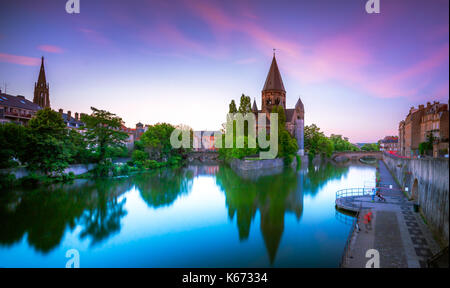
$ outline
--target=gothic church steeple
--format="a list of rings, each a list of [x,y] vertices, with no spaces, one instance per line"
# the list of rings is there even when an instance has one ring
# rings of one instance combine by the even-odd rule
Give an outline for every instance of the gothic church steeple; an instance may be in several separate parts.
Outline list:
[[[38,80],[35,84],[34,95],[33,102],[38,105],[42,108],[50,108],[49,91],[49,85],[46,81],[45,71],[44,66],[44,57],[42,57],[41,60],[41,65]]]

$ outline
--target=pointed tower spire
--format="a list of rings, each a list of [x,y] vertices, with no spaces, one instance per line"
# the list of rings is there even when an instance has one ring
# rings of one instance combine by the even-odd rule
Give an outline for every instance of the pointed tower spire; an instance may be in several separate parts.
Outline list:
[[[50,108],[49,91],[49,86],[46,80],[44,65],[44,58],[42,55],[41,61],[41,65],[38,80],[35,84],[35,86],[33,102],[38,105],[42,108],[46,108],[46,107]]]
[[[44,65],[44,58],[42,55],[41,61],[40,74],[39,72],[38,82],[46,83],[46,79]]]
[[[274,105],[280,106],[286,110],[286,93],[281,76],[277,63],[275,55],[275,48],[274,53],[271,65],[263,88],[262,93],[261,111],[263,111],[267,113],[271,112]]]
[[[277,63],[275,55],[275,50],[274,52],[273,59],[267,76],[263,90],[263,91],[270,90],[274,90],[285,91],[283,83],[279,69]]]
[[[257,113],[258,111],[257,105],[256,102],[256,98],[254,98],[254,101],[252,107],[252,112]]]

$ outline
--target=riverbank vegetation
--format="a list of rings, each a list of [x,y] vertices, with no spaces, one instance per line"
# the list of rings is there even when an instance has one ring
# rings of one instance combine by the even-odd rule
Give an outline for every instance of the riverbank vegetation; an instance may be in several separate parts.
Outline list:
[[[96,164],[95,168],[87,174],[80,177],[96,177],[126,175],[132,172],[158,168],[166,166],[181,166],[190,150],[185,148],[173,149],[170,144],[170,136],[176,127],[166,123],[159,123],[148,127],[147,131],[141,135],[141,140],[135,142],[134,151],[129,151],[125,145],[125,140],[130,136],[122,130],[122,119],[110,112],[92,107],[92,114],[83,116],[81,120],[86,125],[79,129],[68,128],[60,114],[48,108],[38,111],[26,126],[10,123],[0,124],[0,168],[13,168],[19,166],[26,168],[29,174],[19,180],[12,174],[0,174],[0,188],[31,184],[41,184],[64,181],[69,181],[77,177],[72,173],[63,173],[72,164]],[[114,163],[113,158],[130,158],[127,163]],[[185,127],[181,129],[189,129]]]
[[[316,155],[320,155],[324,157],[330,157],[334,152],[347,151],[360,151],[360,149],[355,145],[349,142],[347,138],[343,137],[340,135],[332,135],[328,137],[314,124],[305,126],[304,132],[304,140],[306,154],[307,152],[310,157],[315,157]]]

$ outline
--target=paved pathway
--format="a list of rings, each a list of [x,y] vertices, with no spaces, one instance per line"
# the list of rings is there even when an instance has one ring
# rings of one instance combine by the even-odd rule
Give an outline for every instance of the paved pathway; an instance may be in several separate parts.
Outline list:
[[[407,199],[394,180],[383,161],[379,161],[381,183],[388,185],[392,185],[392,190],[386,191],[382,191],[382,195],[386,198],[386,202],[372,201],[370,196],[353,197],[348,199],[351,202],[345,201],[341,202],[342,206],[349,205],[348,208],[362,207],[359,220],[361,231],[354,231],[348,248],[348,252],[342,264],[343,267],[356,268],[364,268],[369,258],[365,257],[366,251],[370,249],[374,249],[378,250],[380,257],[380,268],[415,268],[426,267],[426,260],[441,249],[434,239],[430,231],[422,219],[419,213],[413,212],[413,203]],[[371,229],[366,230],[361,217],[370,209],[374,215]]]

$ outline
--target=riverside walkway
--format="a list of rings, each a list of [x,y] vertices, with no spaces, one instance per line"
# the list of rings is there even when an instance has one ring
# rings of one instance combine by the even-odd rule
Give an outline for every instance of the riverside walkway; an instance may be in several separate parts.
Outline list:
[[[364,268],[371,257],[366,258],[366,252],[370,249],[375,249],[379,252],[380,268],[419,268],[427,266],[427,259],[441,250],[427,226],[422,219],[419,213],[413,212],[413,202],[408,200],[394,180],[383,161],[379,161],[380,180],[383,185],[392,189],[382,189],[382,194],[386,199],[386,203],[376,200],[372,203],[372,195],[342,197],[336,200],[337,208],[353,211],[360,210],[358,223],[361,230],[355,229],[351,234],[340,266],[348,268]],[[363,217],[370,209],[373,213],[372,227],[367,233],[363,222]]]

